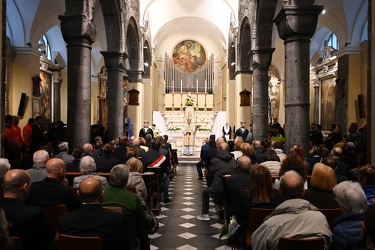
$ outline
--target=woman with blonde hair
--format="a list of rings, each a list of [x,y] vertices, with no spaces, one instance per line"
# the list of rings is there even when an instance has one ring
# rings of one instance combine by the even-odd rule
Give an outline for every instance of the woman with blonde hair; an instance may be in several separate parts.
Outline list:
[[[331,168],[321,163],[316,163],[314,166],[310,181],[309,189],[307,189],[304,195],[304,199],[308,200],[310,203],[319,208],[337,208],[338,205],[334,197],[333,189],[337,184],[335,171]]]
[[[255,152],[251,144],[247,143],[242,143],[239,150],[244,154],[242,155],[248,156],[251,160],[253,165],[254,164],[256,163],[256,157]]]
[[[130,172],[128,181],[127,186],[131,186],[136,188],[136,191],[139,198],[142,204],[145,204],[145,202],[147,198],[147,189],[144,181],[141,174],[143,171],[143,166],[142,162],[138,159],[134,157],[132,157],[125,163],[128,167]]]

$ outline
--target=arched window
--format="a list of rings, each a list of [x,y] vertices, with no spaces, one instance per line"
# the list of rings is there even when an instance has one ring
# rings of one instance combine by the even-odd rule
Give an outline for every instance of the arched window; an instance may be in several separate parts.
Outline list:
[[[368,22],[366,22],[365,26],[362,33],[361,42],[367,40],[368,40]]]
[[[38,50],[42,52],[48,58],[46,59],[52,60],[52,55],[51,50],[47,37],[44,35],[43,34],[38,43]]]
[[[325,44],[323,45],[329,46],[335,49],[335,50],[339,50],[339,43],[337,38],[335,34],[333,32],[327,37],[329,38],[325,40]]]

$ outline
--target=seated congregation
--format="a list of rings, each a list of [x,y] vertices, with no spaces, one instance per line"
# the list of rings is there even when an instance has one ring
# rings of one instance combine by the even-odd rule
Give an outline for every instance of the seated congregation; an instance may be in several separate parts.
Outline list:
[[[284,151],[282,142],[252,140],[250,144],[240,136],[226,143],[225,137],[210,137],[202,148],[199,161],[196,165],[199,181],[206,181],[207,187],[202,189],[202,210],[195,218],[202,221],[211,221],[209,205],[211,199],[216,205],[218,214],[224,218],[223,231],[228,231],[226,244],[236,249],[282,249],[282,245],[292,239],[307,240],[317,240],[322,249],[358,249],[375,248],[375,217],[374,212],[375,190],[375,166],[366,164],[366,158],[359,143],[351,141],[356,135],[346,137],[341,146],[332,143],[334,135],[329,136],[325,142],[317,135],[307,157],[304,148],[296,144],[288,151]],[[1,229],[4,233],[0,243],[0,249],[12,249],[14,235],[20,239],[24,249],[58,249],[60,235],[85,237],[98,235],[103,249],[150,249],[149,236],[157,230],[158,223],[149,211],[160,212],[160,203],[170,203],[169,188],[172,155],[168,136],[152,138],[129,138],[124,135],[115,140],[104,143],[101,137],[94,137],[92,142],[75,148],[70,156],[68,143],[64,141],[57,144],[55,149],[48,143],[17,161],[0,158]],[[46,210],[61,205],[65,206],[65,211],[60,214],[58,219],[51,220]]]
[[[241,137],[235,137],[233,149],[222,137],[215,139],[212,135],[201,149],[201,159],[196,165],[198,176],[198,181],[206,179],[207,187],[202,190],[202,213],[195,218],[202,221],[211,221],[208,206],[210,199],[216,204],[216,212],[225,219],[221,235],[227,234],[227,244],[236,249],[283,249],[285,242],[290,243],[290,238],[295,239],[306,240],[304,244],[314,246],[308,239],[318,240],[321,247],[316,249],[365,249],[374,247],[374,234],[366,220],[375,216],[368,211],[373,211],[375,196],[375,166],[365,163],[363,152],[355,152],[358,160],[356,165],[348,165],[348,148],[352,147],[353,143],[343,141],[343,148],[336,145],[329,151],[323,143],[315,147],[306,158],[303,147],[297,145],[293,146],[287,156],[283,151],[283,143],[253,140],[251,144],[243,141]]]
[[[73,155],[68,154],[68,142],[63,142],[58,144],[60,151],[56,156],[47,151],[47,147],[43,147],[33,153],[33,162],[32,167],[14,168],[6,158],[0,158],[0,175],[1,189],[0,207],[5,217],[3,223],[8,223],[1,235],[5,235],[0,243],[5,245],[3,249],[13,249],[13,237],[18,237],[22,243],[22,249],[59,249],[64,250],[59,239],[62,234],[61,240],[71,236],[79,237],[98,236],[103,250],[124,249],[150,249],[149,234],[155,233],[159,225],[153,213],[160,199],[166,203],[171,202],[168,192],[169,186],[170,147],[166,145],[165,138],[159,137],[152,139],[152,146],[146,150],[139,147],[139,138],[134,139],[135,144],[129,142],[127,136],[121,136],[119,141],[121,146],[115,147],[113,142],[105,143],[103,147],[98,148],[96,157],[94,147],[89,142],[81,148],[77,147],[73,150]],[[104,144],[98,139],[94,145]],[[123,158],[115,157],[116,153]],[[141,156],[137,155],[140,149]]]

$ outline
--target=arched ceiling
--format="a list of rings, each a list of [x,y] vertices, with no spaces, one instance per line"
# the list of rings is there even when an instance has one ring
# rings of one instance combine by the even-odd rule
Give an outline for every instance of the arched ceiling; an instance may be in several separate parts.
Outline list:
[[[238,0],[191,0],[187,1],[165,0],[140,0],[140,25],[147,20],[150,34],[150,46],[161,45],[167,37],[175,36],[174,41],[187,37],[216,42],[215,49],[219,49],[228,44],[228,34],[231,22],[238,26]],[[51,43],[52,53],[60,53],[66,60],[66,49],[61,33],[58,15],[64,15],[65,9],[65,0],[7,0],[7,35],[11,40],[12,46],[19,47],[25,47],[29,42],[35,49],[41,35],[46,34]],[[319,50],[328,32],[334,32],[338,38],[342,49],[347,42],[352,47],[360,46],[362,34],[367,22],[367,0],[315,0],[315,4],[324,6],[326,13],[319,16],[317,31],[311,41],[311,56]],[[106,41],[102,16],[98,14],[102,11],[98,0],[95,9],[96,17],[94,21],[98,29],[98,40],[93,46],[93,66],[101,64],[101,56],[99,52],[106,49]]]

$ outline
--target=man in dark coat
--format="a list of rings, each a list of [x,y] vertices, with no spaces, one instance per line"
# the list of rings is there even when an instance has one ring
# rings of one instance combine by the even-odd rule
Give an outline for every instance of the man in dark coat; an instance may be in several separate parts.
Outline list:
[[[116,147],[113,153],[113,156],[119,159],[120,159],[121,163],[125,163],[127,160],[127,151],[128,141],[128,137],[124,135],[123,135],[119,137],[119,143],[118,147]]]
[[[103,200],[104,188],[99,178],[95,176],[89,176],[82,181],[78,191],[83,204],[80,209],[64,215],[60,217],[59,224],[60,233],[77,236],[98,236],[101,238],[103,246],[103,250],[115,250],[130,249],[130,241],[128,237],[127,226],[123,214],[104,210],[101,204]]]
[[[213,181],[211,187],[202,190],[202,214],[197,216],[196,215],[196,219],[203,221],[209,221],[210,219],[208,212],[209,212],[209,196],[218,197],[222,197],[224,190],[223,175],[228,174],[234,174],[236,171],[236,164],[234,159],[229,152],[229,147],[227,143],[223,142],[218,145],[217,146],[218,151],[215,158],[212,159],[208,174],[213,176]]]
[[[95,162],[97,167],[97,172],[110,172],[113,167],[118,164],[120,164],[120,159],[117,158],[112,155],[114,150],[114,147],[112,143],[106,143],[103,148],[103,150],[104,154],[99,158],[95,158]]]
[[[241,121],[241,127],[236,130],[235,134],[236,138],[237,136],[241,136],[244,142],[246,141],[246,138],[249,132],[246,128],[246,123],[245,121]]]
[[[16,236],[22,239],[23,249],[27,250],[42,249],[40,250],[46,249],[46,244],[52,241],[55,236],[55,230],[45,217],[42,207],[29,205],[24,202],[27,201],[30,184],[30,175],[24,170],[14,169],[7,172],[4,177],[3,183],[4,197],[0,204],[0,208],[4,210],[6,218],[9,223],[9,236]]]
[[[78,209],[82,203],[76,196],[70,188],[63,185],[62,183],[65,178],[65,165],[62,160],[57,158],[53,158],[48,161],[46,165],[47,177],[42,180],[43,181],[33,182],[30,188],[29,196],[29,200],[30,204],[43,206],[48,205],[53,205],[66,204],[68,211],[72,211]]]
[[[144,121],[144,125],[143,128],[140,129],[139,133],[139,137],[144,137],[142,138],[146,139],[146,135],[149,134],[153,137],[151,138],[154,138],[153,130],[150,128],[149,127],[149,123],[148,121]]]

